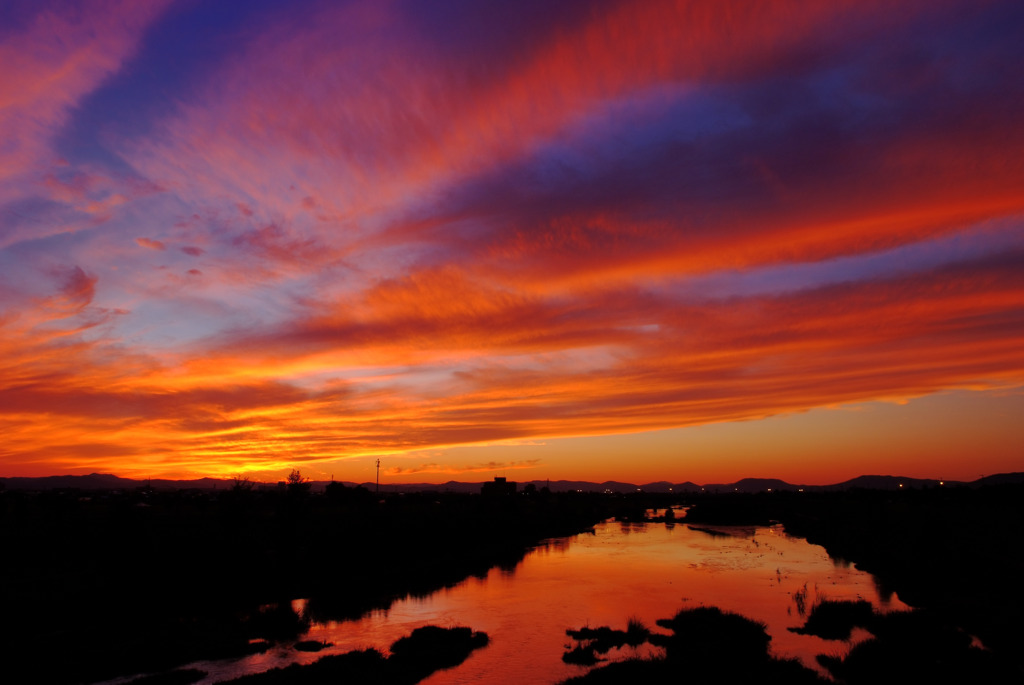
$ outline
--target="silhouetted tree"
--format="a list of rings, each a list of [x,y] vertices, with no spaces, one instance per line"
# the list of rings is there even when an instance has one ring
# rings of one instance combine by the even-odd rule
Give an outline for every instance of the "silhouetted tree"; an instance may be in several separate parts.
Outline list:
[[[286,480],[289,493],[295,495],[305,495],[310,489],[311,485],[308,478],[302,476],[298,469],[293,469],[288,476]]]
[[[255,483],[247,476],[235,475],[232,480],[232,491],[236,493],[247,493],[253,490]]]

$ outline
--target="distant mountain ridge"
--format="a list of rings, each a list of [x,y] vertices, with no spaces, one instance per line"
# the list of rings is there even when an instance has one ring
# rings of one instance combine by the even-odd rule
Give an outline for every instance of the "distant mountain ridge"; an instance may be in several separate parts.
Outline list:
[[[0,483],[4,483],[9,490],[41,490],[64,489],[101,490],[134,489],[147,486],[156,489],[213,489],[231,487],[233,480],[205,478],[191,480],[147,479],[139,480],[119,477],[111,474],[94,473],[86,475],[64,475],[41,477],[0,477]]]
[[[666,481],[638,484],[610,481],[600,483],[563,480],[537,480],[518,482],[520,490],[530,483],[538,489],[547,487],[556,492],[573,491],[626,493],[640,491],[656,493],[682,492],[745,493],[776,491],[835,491],[855,489],[898,490],[902,488],[915,489],[930,487],[964,485],[974,487],[1003,484],[1024,483],[1024,471],[986,476],[970,482],[879,475],[864,475],[840,483],[827,485],[797,485],[779,479],[761,478],[745,478],[733,483],[716,483],[700,485],[688,481],[674,484]],[[86,491],[119,490],[132,490],[149,487],[155,490],[170,490],[187,489],[206,490],[227,489],[233,486],[234,480],[207,478],[188,480],[153,479],[139,480],[119,477],[114,475],[93,473],[86,475],[65,475],[42,477],[0,477],[0,489],[15,490],[49,490],[76,489]],[[381,493],[446,492],[455,493],[479,493],[482,482],[449,481],[441,484],[403,484],[383,483],[378,487]],[[344,481],[343,485],[350,487],[360,485],[372,491],[377,491],[377,483],[369,482],[360,484]],[[311,486],[314,491],[322,491],[330,481],[312,481]],[[256,487],[278,487],[276,482],[255,482]]]

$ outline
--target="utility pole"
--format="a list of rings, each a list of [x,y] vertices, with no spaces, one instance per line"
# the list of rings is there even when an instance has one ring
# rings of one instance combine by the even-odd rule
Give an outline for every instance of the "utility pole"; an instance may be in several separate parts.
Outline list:
[[[379,457],[376,461],[376,494],[379,495],[379,477],[380,461]]]

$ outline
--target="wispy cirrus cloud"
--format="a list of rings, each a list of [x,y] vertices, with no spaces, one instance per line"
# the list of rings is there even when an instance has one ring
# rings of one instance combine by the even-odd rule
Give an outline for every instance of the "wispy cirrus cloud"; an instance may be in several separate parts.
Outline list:
[[[239,10],[203,68],[167,79],[158,98],[118,71],[170,70],[161,35],[207,9],[175,7],[171,16],[115,4],[31,13],[2,49],[29,56],[0,119],[17,135],[0,203],[12,218],[0,236],[4,350],[5,461],[30,465],[52,459],[151,473],[225,473],[508,440],[606,434],[743,420],[843,403],[1024,384],[1021,259],[1024,173],[1023,87],[1005,68],[1024,57],[1019,7],[1013,2],[801,3],[680,2],[516,3],[486,10],[456,3],[429,11],[418,3],[298,4],[294,9]],[[85,130],[82,111],[105,122],[101,156],[78,155],[55,163],[57,132]],[[426,473],[469,472],[482,464],[433,457]],[[130,127],[100,105],[133,101],[142,106]],[[78,106],[106,83],[105,97]]]
[[[630,335],[614,330],[622,315],[599,306],[608,300],[596,294],[591,311],[562,319],[565,329],[580,328],[591,336],[586,347],[577,341],[583,336],[547,329],[548,336],[575,341],[560,348],[517,343],[533,328],[509,316],[505,332],[495,327],[500,317],[465,321],[465,331],[478,331],[473,345],[461,330],[444,339],[440,329],[402,331],[391,319],[385,328],[328,339],[319,334],[304,346],[291,339],[257,339],[249,332],[196,356],[189,367],[164,366],[115,385],[108,378],[100,391],[84,384],[21,387],[9,395],[25,413],[45,412],[66,416],[69,425],[100,421],[149,460],[147,467],[198,468],[221,454],[225,469],[258,468],[266,460],[328,460],[340,454],[378,454],[532,437],[625,432],[748,419],[838,403],[922,395],[942,389],[1012,386],[1024,382],[1021,254],[1015,253],[934,268],[931,272],[867,283],[847,283],[776,295],[733,298],[725,308],[700,300],[657,301],[652,295],[622,298],[645,324]],[[409,361],[407,351],[424,337],[434,339],[436,350]],[[327,370],[347,380],[343,383],[306,382]],[[464,351],[455,363],[446,356],[456,348]]]
[[[520,462],[499,462],[493,461],[480,464],[466,465],[447,465],[434,463],[422,464],[412,467],[390,467],[385,470],[386,474],[393,476],[404,476],[426,474],[447,474],[451,475],[489,473],[497,471],[537,469],[542,465],[540,460],[528,460]]]
[[[0,247],[75,226],[75,218],[39,202],[67,203],[73,210],[105,217],[120,198],[116,192],[108,191],[89,197],[96,186],[87,175],[68,170],[68,163],[56,148],[56,139],[79,103],[115,73],[136,50],[144,31],[170,3],[163,1],[142,5],[114,0],[99,0],[74,8],[37,4],[21,17],[21,25],[8,28],[0,45],[0,64],[6,65],[0,85],[0,209],[4,211],[5,230],[0,231]],[[50,225],[55,218],[61,225]]]

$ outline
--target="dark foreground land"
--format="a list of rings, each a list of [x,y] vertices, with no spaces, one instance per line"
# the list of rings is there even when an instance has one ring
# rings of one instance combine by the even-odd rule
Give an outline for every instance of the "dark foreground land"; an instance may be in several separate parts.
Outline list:
[[[839,493],[769,493],[706,498],[689,511],[686,522],[739,523],[783,522],[788,533],[823,546],[833,558],[846,560],[875,575],[883,592],[896,592],[905,603],[946,616],[995,651],[1024,655],[1024,485],[1005,485],[976,488],[935,488],[892,491],[855,490]]]
[[[831,640],[848,641],[857,627],[867,637],[850,648],[819,655],[817,660],[827,678],[795,661],[772,657],[764,624],[711,607],[688,608],[657,622],[658,632],[631,620],[624,631],[606,626],[565,631],[573,641],[562,658],[567,662],[599,666],[567,683],[764,683],[792,685],[835,682],[849,685],[962,684],[1010,684],[1024,681],[1024,547],[1019,543],[1024,526],[1024,487],[1017,485],[980,487],[936,487],[898,491],[860,490],[828,493],[786,492],[697,496],[685,519],[687,525],[714,535],[716,530],[703,526],[784,523],[787,532],[824,546],[833,558],[852,562],[876,576],[881,593],[895,592],[915,610],[889,613],[876,612],[868,601],[822,601],[812,607],[800,632]],[[647,643],[662,649],[661,656],[603,662],[610,648]]]
[[[804,630],[829,639],[844,640],[856,626],[873,635],[843,658],[823,657],[821,666],[843,683],[967,682],[982,683],[1024,682],[1024,549],[1019,543],[1024,525],[1024,487],[932,488],[905,491],[791,492],[709,495],[621,495],[532,492],[506,496],[420,494],[379,498],[363,488],[333,487],[317,495],[298,485],[283,491],[258,492],[242,484],[228,491],[0,492],[0,646],[0,682],[73,683],[179,668],[198,659],[238,656],[299,637],[310,622],[355,617],[408,594],[426,594],[497,566],[514,567],[530,548],[545,538],[576,534],[607,518],[642,519],[647,508],[691,503],[687,525],[785,523],[786,529],[875,574],[883,592],[893,591],[918,611],[884,617],[857,603],[825,603],[812,609]],[[769,655],[763,626],[710,609],[672,614],[678,607],[667,606],[661,632],[631,623],[626,630],[568,628],[575,643],[565,660],[585,664],[599,662],[609,645],[649,643],[664,650],[665,658],[604,665],[583,676],[581,682],[734,682],[821,682],[820,675]],[[414,682],[433,670],[457,663],[487,639],[467,629],[420,635],[387,657],[372,650],[326,657],[312,665],[271,672],[243,682]],[[194,682],[202,675],[182,669],[140,681],[151,685]],[[306,612],[297,615],[289,600],[308,596]],[[980,638],[986,650],[971,646],[971,635]]]
[[[472,575],[484,575],[494,566],[514,567],[531,547],[546,538],[576,534],[616,514],[623,500],[595,494],[537,492],[504,497],[426,494],[379,498],[363,488],[330,487],[326,494],[312,494],[300,486],[279,492],[258,492],[243,486],[222,492],[0,492],[0,603],[1,682],[73,683],[168,669],[202,659],[230,657],[267,649],[273,642],[297,638],[312,621],[353,618],[408,594],[427,594]],[[289,603],[296,596],[310,599],[301,617]]]
[[[865,630],[870,636],[842,654],[820,654],[816,660],[834,681],[796,660],[776,657],[770,653],[770,638],[763,623],[713,607],[685,608],[673,617],[657,620],[658,632],[632,622],[625,631],[605,627],[566,631],[576,642],[562,658],[569,663],[598,664],[612,647],[649,643],[663,650],[657,657],[629,658],[604,664],[583,675],[567,680],[566,684],[623,683],[714,685],[725,683],[755,683],[785,685],[823,685],[833,681],[849,685],[899,685],[923,683],[930,685],[959,685],[963,683],[1020,683],[1020,673],[1008,662],[992,652],[971,646],[969,636],[920,611],[876,613],[866,601],[828,603],[814,607],[804,627],[796,630],[829,639],[849,639],[854,627]]]

